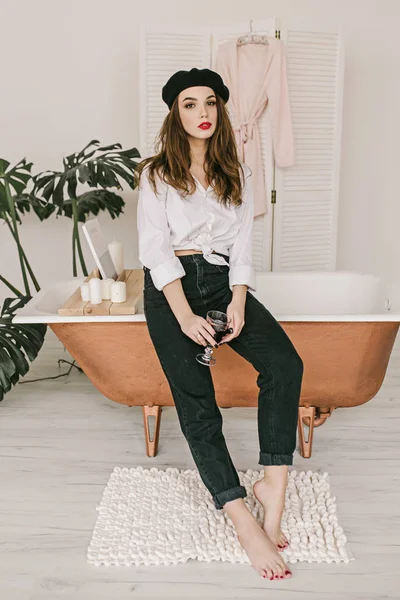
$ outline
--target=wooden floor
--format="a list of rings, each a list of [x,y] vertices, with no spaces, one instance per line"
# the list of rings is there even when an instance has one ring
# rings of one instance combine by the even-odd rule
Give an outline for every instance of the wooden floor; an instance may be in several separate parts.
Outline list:
[[[87,564],[86,555],[97,515],[96,508],[114,465],[126,466],[196,468],[188,447],[180,430],[175,407],[163,409],[158,456],[152,459],[146,456],[141,407],[128,408],[110,401],[97,391],[84,374],[73,367],[69,375],[58,379],[19,384],[12,389],[0,404],[0,600],[65,600],[92,600],[146,598],[264,599],[269,596],[281,600],[399,598],[400,528],[400,435],[400,344],[397,338],[383,386],[375,398],[362,406],[335,411],[327,423],[315,431],[312,459],[303,459],[296,450],[292,470],[321,470],[330,472],[332,492],[337,498],[338,515],[356,560],[347,564],[298,563],[290,565],[294,577],[281,581],[263,580],[250,565],[192,561],[180,566],[127,568],[97,567]],[[258,451],[256,408],[233,408],[223,411],[225,436],[237,470],[262,469],[257,463]],[[58,368],[58,358],[72,359],[49,329],[44,346],[23,381],[67,372],[70,366],[64,363]]]

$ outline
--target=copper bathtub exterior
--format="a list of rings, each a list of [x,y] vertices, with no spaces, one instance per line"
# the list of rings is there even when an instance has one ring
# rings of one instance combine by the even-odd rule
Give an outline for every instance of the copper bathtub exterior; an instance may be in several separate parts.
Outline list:
[[[304,372],[299,407],[298,429],[300,454],[307,459],[311,456],[314,428],[324,423],[334,409],[355,406],[365,403],[376,395],[382,385],[399,326],[399,322],[365,321],[354,322],[344,321],[327,322],[319,321],[280,321],[304,362]],[[110,400],[130,406],[142,406],[147,455],[153,457],[157,454],[162,406],[174,406],[172,395],[151,341],[145,321],[132,322],[48,323],[50,327],[98,390]],[[259,390],[256,381],[257,373],[253,366],[226,345],[214,351],[218,361],[217,366],[211,370],[216,394],[217,403],[220,408],[239,407],[257,407]],[[154,416],[154,435],[150,436],[149,416]]]

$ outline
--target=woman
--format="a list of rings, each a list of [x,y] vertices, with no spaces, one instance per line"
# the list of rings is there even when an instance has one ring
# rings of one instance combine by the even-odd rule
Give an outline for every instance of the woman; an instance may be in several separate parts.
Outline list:
[[[181,427],[203,482],[210,492],[216,508],[228,514],[253,567],[264,577],[275,579],[291,577],[290,571],[279,553],[288,543],[280,527],[284,506],[289,464],[293,464],[303,363],[283,329],[266,308],[248,290],[255,291],[255,272],[252,265],[252,231],[254,211],[250,168],[238,160],[235,138],[225,105],[229,98],[229,91],[218,74],[210,69],[177,71],[162,89],[162,97],[170,109],[160,131],[161,147],[156,155],[143,160],[138,167],[138,222],[139,260],[144,266],[144,310],[150,335],[172,393]],[[260,447],[259,464],[264,465],[264,477],[253,486],[254,494],[264,507],[265,519],[261,527],[245,505],[246,491],[231,460],[222,431],[222,416],[216,402],[210,369],[195,360],[199,345],[216,344],[212,326],[205,319],[208,310],[221,310],[229,316],[233,332],[226,334],[222,340],[252,364],[258,372],[258,428]]]

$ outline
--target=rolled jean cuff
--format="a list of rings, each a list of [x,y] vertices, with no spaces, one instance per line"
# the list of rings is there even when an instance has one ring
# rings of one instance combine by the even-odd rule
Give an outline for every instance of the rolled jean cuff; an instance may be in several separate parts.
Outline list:
[[[259,462],[258,464],[267,466],[272,465],[293,465],[293,455],[279,454],[273,454],[262,452],[260,452],[259,457]]]
[[[240,485],[214,495],[213,499],[216,509],[222,509],[224,504],[229,501],[239,498],[244,498],[248,495],[245,487]]]

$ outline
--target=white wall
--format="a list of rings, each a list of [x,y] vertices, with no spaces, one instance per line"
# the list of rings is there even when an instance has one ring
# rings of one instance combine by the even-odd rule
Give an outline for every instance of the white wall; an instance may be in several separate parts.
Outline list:
[[[342,25],[345,41],[346,59],[337,268],[378,274],[393,282],[400,282],[400,271],[398,267],[400,215],[397,159],[398,155],[400,82],[400,39],[398,35],[400,4],[397,0],[249,0],[245,3],[228,0],[204,0],[200,3],[177,0],[154,0],[148,4],[131,0],[71,0],[67,3],[56,0],[43,0],[12,2],[0,0],[0,18],[2,22],[0,45],[2,64],[0,83],[0,156],[13,164],[25,157],[33,166],[33,172],[62,169],[62,156],[81,150],[91,139],[98,139],[103,146],[120,141],[124,149],[139,146],[138,34],[140,22],[188,22],[192,24],[265,18],[269,16],[330,19]],[[72,277],[71,220],[53,216],[43,224],[31,214],[24,217],[20,232],[23,245],[41,287],[53,281]],[[122,195],[126,203],[125,214],[115,220],[103,213],[98,217],[107,239],[120,239],[124,244],[127,268],[140,267],[137,256],[136,215],[137,192],[126,187]],[[0,274],[23,290],[16,248],[8,229],[0,218]],[[89,272],[95,266],[82,234],[82,243]],[[0,302],[12,293],[0,283]]]

